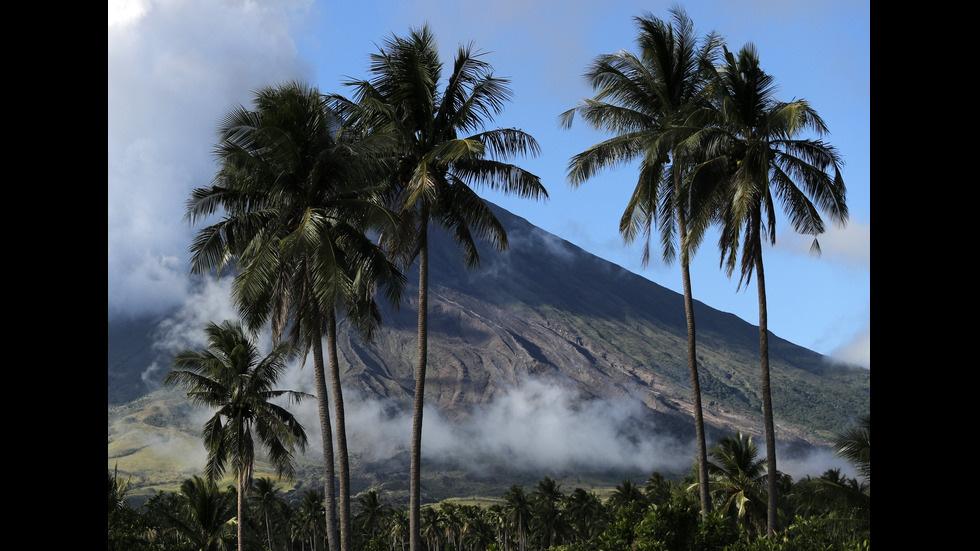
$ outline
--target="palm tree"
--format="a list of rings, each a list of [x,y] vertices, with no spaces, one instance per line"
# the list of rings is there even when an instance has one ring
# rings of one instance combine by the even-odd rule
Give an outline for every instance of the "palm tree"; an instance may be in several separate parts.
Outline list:
[[[816,237],[826,229],[819,211],[824,210],[835,224],[842,225],[847,222],[846,190],[840,171],[842,161],[835,148],[822,140],[798,138],[801,133],[810,130],[821,136],[828,132],[825,123],[807,101],[801,99],[786,103],[774,99],[774,79],[760,68],[758,52],[752,44],[746,44],[736,56],[724,48],[724,63],[718,68],[717,125],[711,129],[712,137],[702,149],[707,158],[695,171],[699,181],[713,181],[718,184],[695,209],[700,215],[691,232],[699,239],[708,225],[716,223],[720,226],[721,263],[729,277],[739,267],[739,289],[755,274],[758,292],[762,395],[769,479],[768,534],[772,536],[776,530],[778,497],[774,423],[770,381],[766,292],[762,245],[764,240],[775,244],[777,198],[796,232],[814,236],[812,251],[820,252]]]
[[[733,436],[729,435],[722,438],[710,451],[711,460],[708,464],[712,491],[721,497],[723,504],[720,509],[721,514],[734,514],[745,527],[755,523],[761,519],[761,502],[764,493],[762,487],[767,476],[764,466],[766,460],[758,458],[758,450],[753,441],[751,435],[746,436],[740,432]]]
[[[638,516],[642,516],[643,511],[648,505],[647,499],[642,489],[639,485],[634,483],[627,477],[617,485],[611,494],[608,500],[608,504],[614,512],[618,512],[628,507],[634,507]]]
[[[176,508],[166,508],[160,513],[166,518],[169,525],[168,532],[172,532],[179,540],[188,544],[188,548],[203,551],[224,551],[234,548],[235,535],[234,522],[234,497],[231,490],[222,492],[212,479],[195,476],[181,483],[180,491],[171,502]],[[242,549],[241,523],[239,521],[238,550]]]
[[[254,481],[249,491],[250,499],[254,513],[261,516],[265,529],[268,549],[273,550],[272,523],[279,521],[283,514],[284,509],[288,506],[279,494],[275,481],[268,477],[261,477]]]
[[[440,551],[442,542],[444,538],[446,527],[445,519],[438,509],[431,507],[427,507],[421,512],[420,533],[421,537],[428,543],[427,547],[429,551]]]
[[[321,531],[332,532],[333,528],[323,524],[326,514],[324,503],[325,499],[324,493],[318,489],[310,489],[303,492],[300,505],[296,515],[296,523],[294,527],[295,535],[303,541],[310,541],[312,551],[317,551],[317,543],[322,538]]]
[[[409,527],[408,516],[405,510],[400,508],[395,508],[391,513],[388,525],[387,536],[392,551],[404,551],[405,545],[405,536]]]
[[[513,485],[504,496],[504,512],[509,523],[515,532],[516,539],[518,543],[518,551],[526,551],[528,533],[533,516],[532,504],[530,498],[524,491],[523,487],[519,485]]]
[[[365,542],[372,540],[381,530],[384,517],[388,513],[389,507],[381,503],[377,490],[371,489],[358,500],[358,506],[359,512],[355,515],[354,520],[358,530],[363,536]]]
[[[867,483],[870,491],[870,413],[861,417],[857,425],[847,428],[837,436],[835,443],[838,455],[854,464]]]
[[[193,222],[222,208],[225,219],[200,231],[191,248],[193,272],[205,273],[232,265],[239,269],[234,281],[234,298],[248,326],[255,330],[270,321],[277,340],[289,329],[289,342],[312,352],[324,453],[326,512],[327,526],[336,526],[336,509],[334,457],[322,338],[326,335],[336,426],[336,443],[340,477],[340,541],[332,529],[328,533],[330,549],[349,549],[350,521],[349,464],[343,399],[337,350],[337,307],[345,309],[347,318],[368,339],[381,320],[372,293],[379,286],[389,300],[398,301],[404,278],[364,231],[384,228],[395,219],[372,200],[378,190],[368,185],[376,176],[377,165],[373,164],[375,140],[347,133],[340,116],[317,90],[296,82],[259,90],[254,97],[255,111],[239,107],[228,114],[220,128],[217,154],[221,166],[212,186],[195,190],[188,203],[188,217]]]
[[[418,336],[418,362],[416,366],[410,477],[410,550],[420,551],[421,463],[422,418],[427,362],[427,333],[430,223],[439,223],[461,247],[466,265],[472,267],[479,263],[475,237],[483,238],[499,251],[507,248],[506,232],[485,201],[470,186],[482,186],[530,198],[548,197],[537,176],[503,160],[512,155],[536,155],[540,148],[531,136],[517,129],[485,130],[485,125],[500,112],[511,95],[507,80],[494,76],[490,65],[470,46],[460,46],[452,70],[443,90],[438,89],[442,68],[433,34],[428,27],[412,30],[407,38],[392,36],[370,60],[371,79],[349,82],[355,91],[353,102],[338,96],[333,99],[351,111],[361,126],[392,140],[391,169],[391,202],[410,230],[385,235],[389,248],[406,266],[419,259]]]
[[[852,533],[857,529],[870,529],[870,489],[868,485],[841,474],[840,469],[826,470],[818,479],[808,476],[793,486],[793,495],[791,496],[796,514],[823,519],[832,530],[841,533]]]
[[[666,478],[659,472],[654,472],[646,481],[645,491],[648,503],[659,506],[669,503],[671,501],[674,491],[677,486],[675,482]]]
[[[646,238],[641,263],[648,264],[652,229],[658,227],[663,261],[669,265],[679,253],[681,266],[688,341],[687,348],[702,492],[702,518],[708,517],[710,501],[707,494],[706,447],[697,360],[695,320],[689,261],[699,242],[690,239],[687,226],[688,208],[682,185],[691,162],[687,153],[691,139],[706,124],[708,79],[705,68],[713,62],[721,42],[718,35],[710,33],[700,40],[695,33],[692,21],[681,8],[673,8],[673,22],[668,23],[649,14],[637,18],[639,56],[625,51],[598,56],[585,75],[596,92],[596,97],[561,115],[567,129],[577,112],[594,128],[616,134],[610,138],[573,157],[568,166],[568,180],[573,187],[580,185],[603,169],[615,167],[640,159],[638,182],[620,221],[620,232],[626,242],[631,243],[641,234]]]
[[[255,456],[255,441],[266,450],[269,461],[280,477],[293,475],[292,458],[295,449],[305,450],[307,438],[302,426],[289,411],[272,401],[285,397],[296,404],[308,396],[304,393],[273,388],[285,370],[289,346],[279,345],[265,358],[260,358],[258,349],[244,333],[239,322],[226,321],[219,325],[210,322],[206,328],[208,346],[201,350],[185,350],[175,355],[174,368],[164,379],[164,383],[184,388],[195,403],[218,409],[204,425],[202,435],[208,454],[204,472],[209,480],[219,480],[229,465],[237,478],[238,506],[237,510],[239,551],[244,548],[243,529],[244,492],[250,487]]]
[[[589,542],[601,534],[605,526],[608,511],[594,492],[588,492],[581,488],[577,488],[565,498],[564,509],[575,534],[575,542],[580,543]]]
[[[534,509],[533,526],[542,539],[542,547],[551,548],[558,544],[556,540],[560,538],[564,532],[564,521],[560,506],[564,496],[561,490],[561,484],[550,477],[546,477],[537,483],[532,494],[532,504]]]

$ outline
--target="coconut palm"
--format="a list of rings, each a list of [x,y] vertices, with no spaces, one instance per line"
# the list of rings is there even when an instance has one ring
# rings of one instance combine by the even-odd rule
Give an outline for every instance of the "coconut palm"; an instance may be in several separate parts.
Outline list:
[[[588,492],[581,488],[577,488],[565,497],[564,510],[573,531],[575,542],[580,543],[591,541],[601,534],[607,521],[608,511],[595,492]]]
[[[323,537],[323,532],[330,532],[334,530],[323,523],[327,513],[324,506],[325,498],[324,493],[318,489],[310,489],[303,492],[300,504],[295,516],[295,524],[293,528],[294,536],[304,542],[303,548],[305,549],[305,542],[310,541],[312,551],[318,550],[318,543]]]
[[[628,507],[634,507],[638,515],[642,515],[643,511],[648,505],[647,498],[643,490],[639,485],[634,483],[629,478],[625,478],[615,487],[608,500],[608,504],[614,512],[618,512]]]
[[[303,427],[288,410],[273,401],[286,398],[296,404],[308,395],[299,392],[274,389],[285,368],[287,359],[290,355],[289,346],[279,345],[267,356],[261,358],[258,349],[245,334],[238,322],[226,321],[219,325],[210,322],[206,328],[208,346],[201,350],[184,350],[175,356],[173,369],[164,379],[165,383],[186,389],[189,397],[197,404],[216,409],[215,413],[204,425],[202,435],[207,451],[205,473],[210,480],[220,480],[229,465],[236,476],[238,497],[237,513],[239,550],[244,548],[242,517],[245,492],[251,485],[256,443],[267,451],[268,459],[279,476],[293,476],[292,458],[295,448],[305,449],[307,438]]]
[[[835,442],[835,446],[838,455],[854,464],[870,488],[870,413],[861,417],[857,425],[847,428],[838,435]]]
[[[381,503],[379,494],[376,490],[372,489],[358,499],[358,512],[354,517],[353,522],[356,527],[355,533],[360,533],[364,542],[372,540],[380,532],[384,518],[389,512],[390,506]]]
[[[821,476],[816,478],[808,476],[793,486],[791,499],[797,514],[809,517],[818,517],[824,519],[836,531],[844,533],[866,528],[870,526],[870,489],[866,484],[842,474],[840,469],[832,469],[824,472]]]
[[[518,551],[526,551],[527,545],[528,534],[533,516],[533,505],[530,498],[524,491],[523,486],[517,485],[512,485],[510,489],[505,493],[503,511],[518,543]]]
[[[724,515],[734,515],[745,526],[757,524],[762,519],[762,503],[765,493],[763,489],[767,476],[765,468],[765,460],[758,457],[758,450],[753,441],[752,436],[739,432],[736,436],[726,435],[709,452],[711,459],[708,464],[712,493],[718,495],[722,501],[720,512]]]
[[[188,216],[192,222],[223,209],[225,219],[200,231],[191,248],[193,272],[205,273],[232,265],[238,269],[233,285],[234,299],[249,327],[256,329],[269,322],[277,339],[288,331],[288,341],[312,353],[324,452],[326,511],[328,527],[337,525],[333,441],[335,433],[340,487],[340,541],[332,529],[327,533],[331,549],[349,549],[350,521],[349,465],[344,408],[337,349],[337,308],[343,308],[348,320],[368,338],[381,320],[372,294],[379,287],[391,301],[397,301],[403,281],[401,274],[364,232],[384,228],[395,219],[372,200],[378,190],[369,186],[377,171],[372,148],[377,141],[345,132],[341,117],[317,90],[296,82],[259,90],[254,97],[255,110],[239,107],[228,114],[220,127],[217,153],[221,167],[212,186],[195,190],[188,203]],[[326,336],[336,429],[331,429],[322,337]]]
[[[714,62],[721,38],[712,32],[700,39],[695,32],[692,21],[681,8],[671,9],[672,21],[667,22],[648,14],[637,18],[639,56],[626,51],[598,56],[585,74],[596,93],[595,97],[561,115],[564,126],[569,127],[577,113],[595,128],[615,135],[573,157],[569,163],[567,172],[570,185],[579,186],[602,170],[639,160],[639,178],[620,222],[620,232],[626,242],[631,243],[642,235],[645,240],[642,256],[643,266],[649,262],[653,229],[658,229],[663,261],[669,265],[679,254],[681,267],[688,340],[687,350],[702,491],[707,489],[706,448],[697,359],[694,309],[689,264],[698,242],[690,239],[687,228],[688,206],[682,185],[690,165],[691,141],[706,123],[708,79],[705,68]],[[702,493],[702,518],[707,517],[710,502],[707,493]]]
[[[486,551],[490,549],[497,549],[493,522],[494,518],[486,508],[476,505],[461,505],[459,511],[462,527],[457,548],[461,550],[466,549],[473,551]]]
[[[672,499],[677,484],[673,481],[666,478],[659,472],[655,472],[646,480],[645,491],[648,503],[652,505],[660,506],[669,503]]]
[[[560,506],[563,500],[564,495],[561,490],[561,484],[550,477],[546,477],[537,483],[531,495],[534,514],[532,521],[532,527],[541,540],[542,546],[546,548],[554,547],[565,532],[565,523]]]
[[[268,549],[273,549],[273,535],[272,524],[281,520],[285,510],[288,506],[280,494],[275,481],[268,477],[261,477],[255,480],[249,491],[249,499],[254,513],[261,517],[265,530]]]
[[[410,477],[410,550],[420,551],[421,447],[422,419],[427,361],[427,333],[430,224],[437,223],[447,231],[462,249],[467,267],[478,265],[477,238],[483,238],[499,251],[507,247],[506,232],[486,202],[470,186],[480,186],[529,198],[547,197],[538,177],[504,160],[513,155],[536,155],[540,149],[533,137],[517,129],[485,129],[485,125],[500,112],[511,95],[507,80],[493,76],[492,68],[472,46],[460,46],[451,73],[440,90],[441,66],[434,36],[428,27],[412,30],[407,37],[392,36],[384,42],[378,53],[371,55],[370,79],[349,82],[354,90],[353,102],[338,96],[333,99],[352,112],[361,127],[393,140],[390,159],[391,203],[400,214],[409,231],[385,234],[388,249],[406,265],[419,261],[418,332],[418,361],[416,366]]]
[[[438,509],[431,507],[427,507],[421,511],[420,534],[423,540],[426,541],[428,551],[440,551],[446,532],[446,524],[445,519]]]
[[[778,499],[774,420],[770,384],[766,290],[763,260],[763,242],[775,243],[778,201],[796,232],[814,236],[812,251],[820,252],[816,237],[826,228],[819,211],[826,212],[834,223],[841,225],[847,222],[846,190],[840,171],[842,161],[836,149],[822,140],[800,138],[801,133],[811,131],[820,137],[828,132],[825,123],[806,100],[776,101],[774,79],[760,68],[758,51],[749,43],[736,55],[724,48],[724,62],[717,70],[716,124],[701,150],[707,157],[695,171],[697,180],[717,183],[693,211],[701,214],[690,230],[699,239],[706,227],[716,222],[720,229],[721,264],[730,277],[738,267],[740,288],[755,275],[758,289],[762,395],[769,479],[768,532],[771,538],[776,528]]]
[[[235,531],[234,524],[235,512],[234,497],[231,490],[221,491],[213,479],[195,476],[181,484],[179,493],[168,503],[174,507],[162,506],[161,513],[167,524],[166,533],[172,536],[192,549],[203,551],[225,551],[235,548]],[[239,549],[241,549],[242,535],[239,529],[238,537]]]
[[[403,509],[397,508],[392,511],[387,526],[387,538],[389,542],[389,546],[392,551],[404,551],[405,547],[405,538],[409,528],[409,524],[407,512]]]

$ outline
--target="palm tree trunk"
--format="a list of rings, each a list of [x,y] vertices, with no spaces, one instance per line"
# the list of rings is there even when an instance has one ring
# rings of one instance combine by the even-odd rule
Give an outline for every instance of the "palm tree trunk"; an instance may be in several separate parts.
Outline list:
[[[339,465],[339,490],[340,550],[345,551],[351,551],[350,483],[349,462],[345,423],[344,402],[340,377],[340,371],[337,350],[337,328],[335,311],[328,311],[327,316],[327,335],[328,353],[333,394],[336,427],[337,461]]]
[[[269,520],[268,511],[266,510],[264,515],[267,534],[267,543],[270,550],[274,549],[273,548],[271,534],[271,530]]]
[[[318,337],[313,341],[315,381],[322,437],[325,475],[324,482],[327,542],[329,551],[336,551],[340,550],[336,527],[336,502],[334,478],[335,479],[332,429],[331,428],[327,389],[325,379],[323,357],[322,340]],[[321,328],[317,328],[316,336],[322,334]]]
[[[427,356],[427,313],[428,273],[427,212],[423,206],[419,232],[419,286],[418,323],[418,358],[414,404],[410,478],[410,551],[422,551],[420,532],[420,501],[421,495],[420,478],[422,422]]]
[[[681,264],[688,342],[687,351],[692,390],[692,397],[697,443],[699,487],[702,520],[706,519],[710,511],[710,499],[708,481],[707,456],[697,358],[695,320],[687,243],[686,221],[680,199],[680,172],[675,175],[675,196],[681,252]]]
[[[246,469],[242,468],[239,471],[237,484],[238,488],[237,503],[237,527],[238,551],[243,551],[244,547],[243,530],[243,499],[244,501],[243,493],[245,489],[244,478],[246,474]]]
[[[767,459],[768,489],[767,534],[771,539],[775,534],[777,527],[778,475],[776,465],[776,451],[773,409],[771,396],[766,292],[761,247],[756,251],[756,274],[758,290],[761,368],[763,409],[765,428]]]

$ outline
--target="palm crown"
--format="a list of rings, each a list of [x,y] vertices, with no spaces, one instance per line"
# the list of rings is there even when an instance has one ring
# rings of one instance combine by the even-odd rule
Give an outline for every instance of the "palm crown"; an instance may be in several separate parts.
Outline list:
[[[462,46],[457,53],[452,72],[441,91],[439,85],[442,65],[438,58],[434,37],[427,27],[412,31],[407,38],[394,36],[385,41],[380,52],[372,55],[370,69],[373,79],[348,82],[355,92],[352,102],[336,95],[335,100],[351,112],[361,127],[368,128],[376,135],[387,137],[394,143],[390,150],[392,203],[410,228],[422,228],[431,219],[440,223],[462,248],[467,266],[479,263],[475,236],[488,241],[498,250],[506,249],[506,233],[488,207],[470,186],[481,186],[530,198],[546,197],[547,193],[537,176],[503,160],[510,155],[536,155],[540,148],[531,136],[517,129],[485,129],[484,125],[500,112],[512,95],[507,80],[494,76],[490,65],[470,46]],[[389,234],[389,243],[409,262],[419,253],[419,232],[409,232],[410,240],[399,242],[397,234]]]
[[[280,345],[263,358],[237,322],[226,321],[219,325],[212,323],[207,326],[208,346],[201,350],[185,350],[176,356],[174,362],[175,369],[167,375],[164,382],[188,389],[188,397],[198,404],[216,409],[214,415],[205,423],[202,435],[208,452],[205,474],[212,480],[220,479],[229,465],[236,474],[243,473],[246,483],[251,480],[251,471],[255,458],[255,437],[267,451],[269,460],[280,476],[293,476],[291,459],[294,448],[304,449],[307,441],[304,429],[288,410],[273,401],[284,397],[297,402],[308,396],[301,392],[278,390],[274,387],[285,370],[285,361],[290,355],[288,346]]]
[[[778,200],[796,232],[814,236],[812,250],[820,252],[816,237],[827,229],[819,211],[825,212],[835,224],[843,224],[847,222],[846,190],[841,173],[842,159],[835,148],[823,140],[799,138],[800,133],[811,131],[819,136],[828,133],[825,123],[805,99],[782,103],[773,97],[775,90],[774,79],[760,68],[758,51],[749,43],[736,54],[725,49],[725,63],[718,69],[717,124],[705,134],[713,135],[702,148],[707,158],[697,170],[706,173],[723,174],[721,186],[703,195],[709,207],[701,210],[702,218],[691,229],[700,235],[708,225],[717,222],[720,228],[719,246],[722,253],[722,264],[729,276],[734,272],[741,254],[740,284],[749,282],[764,240],[774,244]]]
[[[375,142],[344,135],[341,115],[331,110],[319,92],[294,82],[279,87],[260,90],[255,96],[255,110],[240,108],[229,113],[220,127],[216,153],[222,165],[211,187],[195,189],[188,203],[188,217],[192,222],[223,209],[225,219],[201,230],[191,246],[193,272],[200,273],[235,264],[239,269],[233,286],[234,297],[248,326],[257,327],[271,319],[275,334],[280,334],[292,320],[293,341],[310,343],[322,333],[322,314],[333,310],[338,303],[345,305],[352,320],[368,335],[380,321],[371,296],[377,284],[393,302],[400,294],[402,277],[365,235],[365,229],[385,227],[387,213],[370,199],[377,190],[369,186],[377,166],[369,162]]]
[[[712,32],[700,40],[693,31],[693,23],[683,11],[675,10],[673,23],[669,23],[649,15],[637,18],[639,55],[623,50],[610,54],[598,56],[586,72],[586,78],[597,92],[593,98],[584,100],[581,105],[562,114],[561,121],[566,128],[571,126],[576,113],[594,127],[614,135],[571,158],[567,168],[569,184],[577,187],[604,169],[624,166],[639,159],[639,175],[636,186],[620,220],[620,232],[628,244],[642,235],[645,240],[642,258],[644,265],[649,261],[653,228],[659,228],[662,259],[669,264],[676,258],[677,218],[678,206],[685,208],[678,183],[686,171],[682,160],[686,144],[700,129],[706,117],[708,83],[706,69],[715,59],[721,38]]]

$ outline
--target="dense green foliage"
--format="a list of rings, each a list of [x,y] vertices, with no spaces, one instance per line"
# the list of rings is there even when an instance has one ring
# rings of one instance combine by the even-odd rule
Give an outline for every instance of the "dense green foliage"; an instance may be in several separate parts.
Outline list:
[[[424,550],[605,551],[649,550],[664,551],[712,550],[727,551],[863,550],[870,548],[870,488],[865,482],[847,477],[836,470],[797,481],[781,474],[779,509],[782,529],[773,540],[765,538],[765,484],[758,484],[766,469],[749,438],[738,435],[723,438],[711,450],[712,495],[715,504],[714,513],[702,520],[695,479],[671,480],[656,472],[642,485],[624,479],[603,501],[596,492],[577,488],[567,494],[557,480],[546,476],[530,489],[516,484],[489,507],[446,501],[421,510],[421,535]],[[223,491],[197,477],[186,482],[179,493],[160,493],[137,509],[125,504],[126,483],[109,471],[109,549],[190,549],[189,544],[210,534],[214,550],[230,543],[220,515],[227,521],[234,517],[235,490],[231,486]],[[272,479],[258,479],[248,493],[245,531],[246,549],[324,549],[326,532],[322,491],[314,490],[281,493]],[[386,503],[382,494],[371,489],[358,496],[352,523],[354,550],[403,551],[408,549],[408,515],[405,509]]]

